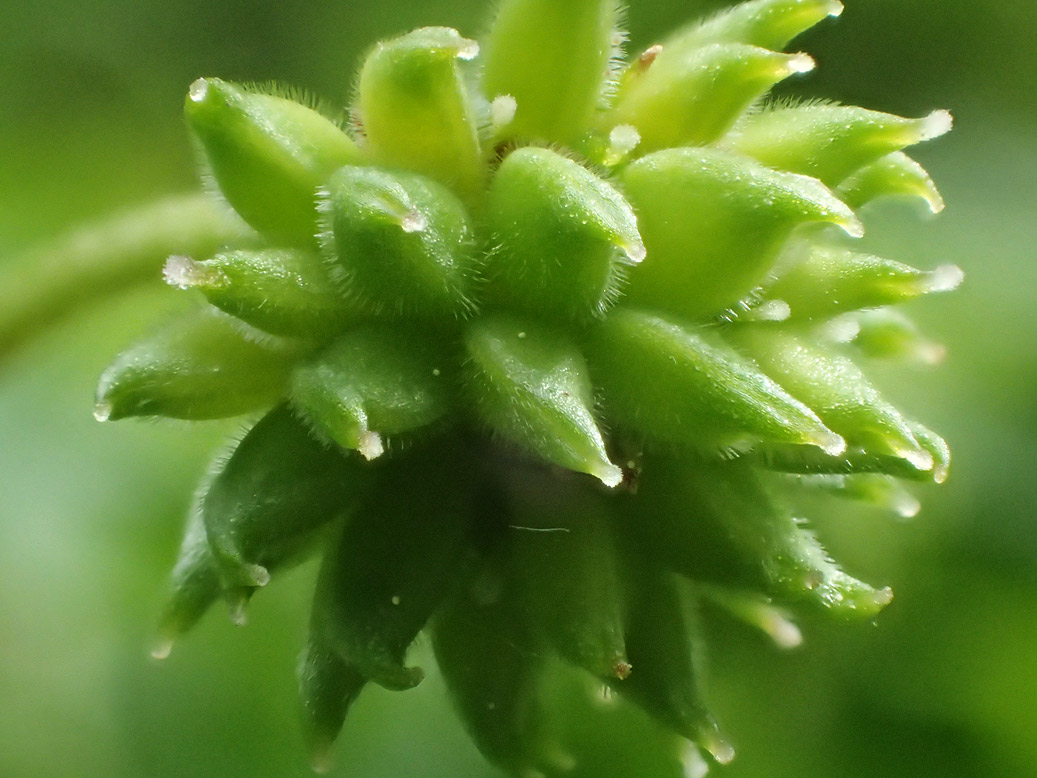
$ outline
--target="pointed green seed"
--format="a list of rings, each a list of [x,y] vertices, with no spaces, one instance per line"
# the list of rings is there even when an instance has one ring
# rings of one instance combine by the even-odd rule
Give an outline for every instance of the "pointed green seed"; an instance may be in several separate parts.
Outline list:
[[[511,137],[566,143],[573,142],[584,133],[607,89],[611,59],[615,56],[619,13],[617,0],[504,0],[497,5],[496,15],[487,43],[484,89],[488,96],[510,95],[516,102],[515,117],[506,130]]]
[[[745,157],[713,149],[678,148],[657,152],[639,159],[624,170],[620,180],[636,213],[647,251],[646,259],[631,278],[626,297],[634,304],[661,308],[692,318],[709,317],[735,304],[763,280],[793,228],[805,222],[831,222],[858,237],[864,230],[854,214],[818,181],[807,177],[767,169]]]
[[[640,68],[634,65],[622,85],[616,105],[608,115],[610,125],[626,124],[636,128],[641,138],[640,152],[649,152],[668,147],[703,145],[715,141],[727,131],[749,106],[778,82],[790,76],[812,70],[815,62],[805,54],[781,54],[758,47],[729,43],[698,47],[664,46],[649,66]]]
[[[723,142],[724,147],[753,157],[769,167],[812,176],[831,186],[836,186],[860,169],[902,148],[941,136],[951,129],[952,119],[948,111],[936,111],[921,119],[910,119],[856,107],[822,104],[809,104],[774,109],[746,117]]]
[[[366,679],[341,659],[317,637],[311,634],[299,659],[297,674],[303,729],[311,756],[311,763],[315,772],[322,774],[331,769],[331,748],[341,729],[348,711],[359,695],[366,683]]]
[[[629,620],[627,638],[631,659],[637,669],[628,679],[610,684],[620,693],[642,708],[666,727],[702,747],[719,763],[726,764],[734,758],[733,748],[721,738],[717,725],[702,699],[694,646],[697,640],[691,633],[698,627],[687,618],[688,614],[672,581],[661,575],[639,572],[628,602]]]
[[[919,164],[902,152],[898,151],[888,155],[862,168],[843,181],[836,190],[836,194],[851,207],[856,209],[880,197],[903,196],[919,198],[925,201],[933,214],[941,212],[945,206],[944,201],[927,171]]]
[[[593,412],[593,391],[583,358],[576,346],[562,336],[537,324],[520,319],[498,315],[483,318],[471,325],[465,337],[468,389],[480,417],[493,431],[554,464],[594,476],[611,488],[622,481],[622,470],[610,462],[602,435]]]
[[[499,304],[541,314],[553,314],[572,319],[586,319],[590,314],[601,316],[618,292],[622,265],[638,264],[646,255],[632,208],[615,188],[574,161],[549,149],[526,147],[509,154],[498,169],[490,186],[487,221],[497,247],[487,264],[488,296]]]
[[[945,265],[930,271],[922,271],[902,263],[870,255],[856,253],[832,246],[814,245],[806,257],[780,276],[764,293],[767,299],[784,301],[789,307],[791,319],[799,320],[831,316],[842,312],[903,302],[928,293],[949,291],[957,287],[963,279],[963,272],[955,265]]]
[[[541,472],[539,478],[521,481],[521,489],[513,487],[508,496],[509,511],[508,542],[521,605],[527,610],[530,620],[564,659],[603,679],[625,679],[631,671],[624,640],[623,590],[609,513],[600,496]]]
[[[762,440],[817,446],[836,455],[846,447],[841,437],[827,428],[815,414],[717,337],[704,329],[687,327],[649,313],[619,309],[592,334],[588,353],[597,385],[601,388],[609,415],[624,427],[658,440],[702,450],[745,449]]]
[[[366,326],[344,333],[328,348],[296,368],[291,378],[290,395],[293,404],[321,435],[347,449],[357,450],[367,459],[375,458],[384,452],[384,436],[418,432],[442,419],[451,409],[453,387],[447,375],[444,356],[436,347],[420,341],[415,333],[384,326]]]
[[[491,582],[484,587],[476,586],[455,596],[438,613],[433,624],[432,641],[437,663],[456,707],[478,749],[489,760],[516,775],[531,775],[540,760],[543,749],[542,714],[538,697],[538,680],[542,672],[543,664],[512,604],[505,601]]]
[[[746,349],[765,371],[793,395],[807,403],[827,425],[845,438],[852,445],[862,446],[867,452],[902,458],[917,470],[928,471],[933,467],[933,457],[914,437],[908,423],[894,406],[887,402],[854,363],[847,357],[805,338],[767,328],[747,327],[731,333],[732,338]]]
[[[340,658],[364,676],[387,688],[397,690],[412,688],[425,677],[421,668],[404,666],[406,651],[441,601],[459,587],[468,549],[471,510],[465,492],[459,488],[457,458],[445,458],[440,451],[434,461],[429,459],[430,451],[410,452],[409,460],[394,462],[379,484],[378,499],[369,501],[347,521],[335,546],[324,558],[315,595],[311,628]]]
[[[915,496],[901,484],[899,480],[889,475],[874,473],[860,473],[847,475],[831,474],[805,475],[796,476],[798,485],[810,489],[825,492],[843,498],[862,502],[883,509],[891,511],[906,519],[916,516],[921,509],[921,505]]]
[[[390,167],[405,168],[436,179],[464,197],[472,196],[483,184],[483,163],[475,117],[459,62],[474,59],[480,50],[477,42],[463,38],[454,28],[426,27],[377,45],[367,58],[360,75],[358,90],[360,118],[371,154],[377,161]]]
[[[242,609],[254,589],[268,584],[272,570],[297,561],[314,546],[326,524],[346,514],[355,503],[364,485],[366,473],[360,470],[358,461],[347,459],[339,450],[326,447],[313,438],[307,426],[282,405],[267,414],[247,433],[212,480],[203,502],[203,515],[209,542],[228,599],[235,608]]]
[[[344,167],[331,178],[321,204],[324,250],[332,277],[345,297],[361,311],[391,317],[462,317],[473,310],[473,290],[480,275],[468,213],[459,199],[441,184],[419,175],[372,168]]]
[[[192,83],[185,105],[187,122],[200,141],[215,182],[227,200],[250,225],[273,240],[303,247],[314,245],[316,232],[315,192],[339,166],[361,164],[362,155],[355,143],[332,122],[314,110],[288,99],[260,93],[214,78],[202,78]]]
[[[200,505],[194,505],[191,511],[175,565],[171,574],[170,593],[161,613],[156,643],[152,650],[152,656],[157,659],[164,659],[168,657],[175,640],[192,628],[219,597],[221,592],[219,574],[207,538]]]
[[[97,391],[95,417],[102,422],[132,416],[157,416],[193,420],[229,417],[244,414],[275,402],[284,389],[292,363],[304,352],[300,344],[249,332],[247,326],[221,313],[209,309],[190,314],[170,324],[154,336],[127,349],[102,374]]]
[[[198,288],[214,306],[257,328],[275,335],[326,340],[356,318],[332,282],[323,261],[316,252],[291,249],[225,251],[207,260],[198,262],[186,257],[174,256],[167,261],[163,273],[168,284],[183,289]]]
[[[932,341],[924,335],[913,321],[899,312],[885,307],[872,310],[860,311],[832,320],[823,330],[825,336],[834,342],[848,342],[866,357],[898,361],[910,364],[929,366],[939,364],[946,355],[946,349],[942,344]]]
[[[754,0],[741,3],[706,20],[692,24],[670,36],[662,45],[686,48],[695,45],[706,45],[712,43],[742,43],[777,50],[783,49],[793,38],[809,29],[827,17],[839,16],[844,8],[838,0]]]
[[[656,559],[693,580],[705,581],[737,589],[746,589],[789,602],[809,602],[822,607],[835,616],[851,619],[870,619],[891,601],[892,593],[887,589],[877,590],[843,572],[828,556],[815,537],[765,489],[751,464],[741,461],[710,463],[668,458],[653,458],[646,467],[636,503],[630,503],[630,522],[641,532],[639,540]]]

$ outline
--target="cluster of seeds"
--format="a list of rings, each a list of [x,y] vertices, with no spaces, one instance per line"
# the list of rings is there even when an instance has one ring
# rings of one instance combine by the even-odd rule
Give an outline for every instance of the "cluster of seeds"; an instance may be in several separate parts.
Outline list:
[[[311,107],[264,90],[205,77],[191,85],[185,109],[214,188],[256,232],[211,258],[170,257],[164,272],[169,284],[202,292],[208,305],[123,353],[100,379],[97,418],[144,416],[203,419],[262,413],[229,454],[216,462],[195,503],[161,625],[160,656],[221,597],[240,620],[248,599],[281,569],[316,552],[322,559],[299,677],[305,724],[320,765],[365,684],[408,690],[424,677],[405,657],[418,632],[428,629],[439,668],[476,743],[488,758],[517,776],[559,772],[566,745],[541,715],[543,672],[554,662],[575,665],[723,763],[733,755],[700,697],[693,651],[696,605],[706,598],[788,645],[799,641],[785,607],[814,607],[835,617],[871,619],[892,597],[842,572],[788,505],[809,491],[862,500],[908,515],[918,508],[902,481],[943,481],[950,460],[945,442],[882,398],[857,364],[870,359],[933,361],[941,351],[890,305],[958,284],[957,267],[926,272],[847,248],[864,231],[855,209],[880,196],[909,195],[943,208],[929,175],[901,150],[950,129],[945,111],[916,120],[826,103],[760,105],[772,85],[814,67],[806,53],[781,53],[793,37],[842,9],[837,0],[754,0],[684,29],[626,61],[621,55],[620,10],[615,0],[502,0],[483,47],[449,28],[424,28],[378,44],[362,64],[349,121],[337,123]]]

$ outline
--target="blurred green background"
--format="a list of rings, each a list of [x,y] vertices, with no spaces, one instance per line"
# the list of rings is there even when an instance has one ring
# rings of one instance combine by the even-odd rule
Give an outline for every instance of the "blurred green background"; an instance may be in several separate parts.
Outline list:
[[[957,458],[948,484],[921,490],[925,510],[909,524],[866,510],[815,517],[833,552],[856,574],[896,589],[897,599],[876,624],[839,629],[807,622],[805,646],[783,653],[726,620],[711,621],[711,697],[740,757],[717,774],[735,778],[789,776],[993,778],[1037,775],[1037,309],[1037,216],[1037,5],[1030,0],[847,0],[843,18],[823,24],[794,44],[814,54],[820,67],[790,90],[916,116],[946,106],[957,118],[953,134],[916,150],[950,205],[934,220],[910,203],[883,204],[867,211],[868,249],[924,267],[957,262],[968,276],[958,293],[913,305],[918,320],[951,349],[942,368],[881,377],[908,410],[948,437]],[[95,424],[90,413],[95,379],[115,351],[183,301],[159,283],[155,283],[46,330],[0,365],[0,775],[10,778],[183,778],[309,775],[294,717],[294,660],[305,626],[311,568],[297,570],[255,601],[249,628],[237,630],[214,613],[161,666],[147,658],[151,632],[193,484],[234,424]],[[483,29],[487,3],[470,0],[323,1],[216,0],[8,0],[0,9],[0,271],[16,270],[20,250],[113,209],[195,186],[196,169],[179,110],[187,85],[199,75],[297,84],[338,103],[347,102],[359,55],[376,38],[422,24],[446,24],[473,35]],[[366,778],[495,776],[469,744],[434,678],[403,696],[369,689],[346,726],[335,774]],[[688,0],[639,1],[629,12],[633,46],[642,48],[674,24],[723,3]],[[647,742],[634,731],[607,732],[608,748],[629,751],[631,777],[657,774]]]

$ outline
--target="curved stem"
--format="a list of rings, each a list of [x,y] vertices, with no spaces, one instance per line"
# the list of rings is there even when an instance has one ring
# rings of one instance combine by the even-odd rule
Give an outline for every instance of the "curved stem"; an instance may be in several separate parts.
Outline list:
[[[253,233],[233,212],[210,196],[199,193],[169,197],[86,226],[29,250],[3,263],[0,274],[3,302],[0,306],[0,365],[19,347],[39,331],[93,301],[116,294],[132,286],[157,277],[162,261],[171,254],[207,256],[228,244],[246,241]]]

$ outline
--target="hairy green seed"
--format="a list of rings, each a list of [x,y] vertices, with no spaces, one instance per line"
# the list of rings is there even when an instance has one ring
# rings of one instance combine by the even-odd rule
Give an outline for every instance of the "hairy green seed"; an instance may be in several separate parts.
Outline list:
[[[529,615],[529,619],[563,658],[603,679],[624,679],[631,673],[631,666],[626,654],[622,600],[624,588],[620,579],[620,566],[608,509],[600,496],[588,490],[576,490],[569,484],[531,473],[522,483],[522,489],[515,488],[508,494],[509,512],[508,535],[513,572],[519,591],[519,601]]]
[[[276,339],[249,331],[248,327],[223,314],[206,309],[174,322],[154,336],[124,351],[101,376],[96,396],[95,417],[102,421],[119,419],[131,416],[160,416],[182,419],[208,419],[235,416],[250,412],[276,401],[283,391],[293,362],[306,351],[300,344]]]
[[[712,333],[700,328],[684,327],[668,319],[639,311],[621,310],[614,313],[592,336],[588,351],[597,384],[601,387],[609,414],[627,428],[650,438],[705,452],[747,449],[759,441],[778,442],[817,446],[835,455],[846,447],[841,437],[827,428],[815,414]]]
[[[183,289],[199,289],[212,304],[221,310],[263,331],[282,336],[326,340],[357,318],[332,283],[323,261],[316,252],[296,249],[266,249],[223,252],[201,263],[182,256],[171,256],[164,268],[164,278],[170,285]]]
[[[619,485],[623,472],[609,460],[602,434],[594,415],[592,387],[586,366],[575,344],[538,324],[504,316],[485,317],[471,326],[466,335],[465,343],[468,357],[467,374],[469,394],[481,419],[495,432],[552,463],[596,477],[609,487]]]
[[[413,687],[425,677],[421,668],[404,666],[405,652],[440,603],[461,585],[469,547],[471,510],[466,493],[452,480],[457,474],[456,458],[440,458],[430,473],[423,452],[415,452],[408,461],[397,463],[380,481],[380,498],[346,522],[336,546],[325,555],[315,596],[311,627],[337,655],[367,678],[387,688],[401,690]]]
[[[830,316],[843,312],[898,303],[929,293],[949,291],[957,287],[963,277],[962,271],[954,265],[944,265],[932,271],[922,271],[898,262],[874,256],[856,253],[832,246],[814,245],[808,255],[780,276],[775,283],[766,287],[765,298],[786,302],[792,319],[807,319]]]
[[[473,59],[480,51],[477,42],[462,38],[456,30],[440,27],[429,27],[416,30],[398,38],[378,44],[368,56],[360,73],[358,92],[358,110],[369,150],[376,161],[392,167],[402,167],[434,178],[465,197],[473,195],[483,184],[484,169],[475,113],[459,62]]]
[[[734,749],[721,738],[717,725],[702,698],[692,630],[696,629],[695,623],[687,618],[687,611],[673,582],[664,575],[638,574],[632,584],[628,603],[629,619],[627,638],[631,659],[637,669],[627,680],[613,683],[614,688],[680,735],[704,748],[717,762],[725,764],[734,758]]]
[[[489,283],[487,294],[492,302],[513,308],[571,319],[585,319],[590,315],[602,316],[619,291],[622,265],[637,265],[646,255],[633,210],[620,193],[612,186],[572,160],[548,149],[526,147],[509,154],[496,172],[489,191],[487,221],[495,246],[486,270]]]
[[[851,619],[870,619],[893,599],[889,589],[877,590],[849,576],[831,561],[814,536],[786,509],[777,503],[750,466],[740,462],[692,465],[664,457],[651,460],[638,493],[638,504],[630,503],[631,519],[641,530],[638,537],[653,558],[662,559],[669,568],[689,578],[762,593],[791,603],[806,601],[822,607],[835,616]]]
[[[243,608],[254,589],[267,585],[273,570],[299,560],[314,546],[326,524],[348,513],[356,502],[368,476],[338,450],[320,444],[286,406],[277,407],[250,429],[212,480],[202,502],[202,513],[210,546],[227,599],[235,610],[235,618],[243,618]]]
[[[274,240],[304,247],[313,245],[316,233],[315,190],[340,166],[362,162],[361,152],[353,141],[332,122],[317,112],[289,99],[260,93],[214,78],[204,78],[192,83],[185,105],[185,117],[201,144],[207,164],[220,191],[237,212],[255,229]]]
[[[939,137],[951,129],[952,119],[947,111],[938,111],[919,119],[909,119],[856,107],[821,104],[808,104],[774,109],[748,116],[723,143],[726,148],[753,157],[769,167],[812,176],[831,186],[838,185],[853,173],[891,153],[917,143]]]
[[[363,676],[345,662],[328,646],[311,633],[298,662],[297,675],[304,733],[310,750],[312,767],[316,773],[327,773],[331,766],[330,750],[343,725],[346,715],[367,682]]]
[[[860,370],[849,358],[803,338],[760,327],[740,330],[732,335],[738,343],[742,344],[767,373],[794,395],[810,405],[827,425],[841,435],[852,445],[860,445],[868,451],[901,458],[918,470],[927,471],[933,467],[933,457],[915,438],[906,420],[893,405],[886,401]]]
[[[858,208],[880,197],[903,196],[919,198],[926,202],[932,213],[940,213],[944,208],[944,201],[927,171],[904,153],[898,151],[888,155],[860,169],[842,182],[836,190],[837,196],[853,208]]]
[[[345,333],[329,347],[298,367],[291,377],[290,395],[293,404],[321,435],[347,449],[358,450],[367,460],[380,456],[386,447],[383,437],[421,431],[445,417],[453,405],[449,369],[441,349],[420,342],[414,332],[388,327],[367,326]]]
[[[704,46],[665,45],[648,65],[632,67],[623,80],[616,105],[608,115],[609,126],[626,124],[636,128],[640,136],[640,152],[649,152],[668,147],[709,144],[727,132],[748,107],[778,82],[790,76],[814,69],[813,59],[804,54],[787,55],[744,44],[727,43]]]
[[[712,149],[679,148],[660,151],[641,158],[622,171],[621,182],[636,212],[648,254],[641,268],[631,277],[626,297],[634,304],[660,308],[691,318],[705,318],[734,305],[763,280],[793,228],[805,223],[822,222],[834,223],[852,235],[860,235],[864,230],[852,212],[815,179],[767,169],[744,157]]]
[[[543,662],[510,601],[502,597],[499,581],[490,576],[472,584],[449,601],[438,613],[433,624],[432,639],[437,663],[446,681],[456,707],[479,750],[490,760],[516,775],[527,775],[541,764],[544,749],[543,717],[538,697],[538,680],[543,670]]]
[[[671,46],[688,47],[695,44],[700,45],[734,42],[774,49],[783,49],[793,38],[809,29],[825,18],[840,15],[844,6],[837,0],[753,0],[741,3],[702,22],[695,23],[675,33],[664,42],[664,47]]]
[[[616,0],[504,0],[498,5],[487,48],[483,86],[488,96],[509,95],[516,101],[516,112],[507,129],[510,137],[565,143],[577,141],[587,128],[604,94],[610,62],[616,49],[619,6]]]
[[[331,275],[345,297],[361,311],[393,317],[460,317],[470,314],[474,307],[473,292],[480,273],[468,213],[461,201],[440,183],[416,174],[349,166],[341,168],[329,181],[321,206],[325,255],[330,263]]]

